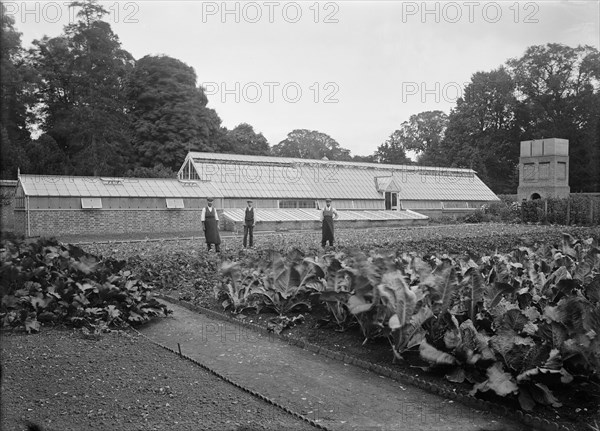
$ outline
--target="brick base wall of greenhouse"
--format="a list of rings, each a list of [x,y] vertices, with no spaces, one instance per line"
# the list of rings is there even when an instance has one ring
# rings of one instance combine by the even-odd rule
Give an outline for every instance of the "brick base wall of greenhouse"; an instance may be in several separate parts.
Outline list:
[[[50,236],[69,236],[73,235],[86,236],[120,234],[183,234],[187,235],[191,232],[196,232],[201,235],[200,209],[178,210],[104,210],[29,210],[29,216],[25,210],[16,210],[14,214],[15,226],[15,232],[29,237]],[[427,224],[427,220],[418,220],[382,220],[340,221],[336,222],[336,228],[341,229],[412,226],[417,225]],[[321,225],[320,221],[272,221],[270,222],[258,222],[255,231],[319,230]],[[223,231],[239,232],[243,231],[243,226],[239,223],[233,223],[224,221],[222,216],[221,227]]]
[[[15,231],[30,237],[43,236],[82,235],[113,234],[140,233],[176,233],[200,230],[200,210],[104,210],[96,211],[30,210],[28,218],[26,211],[15,211]]]

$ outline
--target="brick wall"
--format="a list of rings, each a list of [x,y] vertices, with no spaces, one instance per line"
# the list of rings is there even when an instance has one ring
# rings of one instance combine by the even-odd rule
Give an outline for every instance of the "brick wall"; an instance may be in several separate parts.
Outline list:
[[[29,219],[30,229],[29,236],[92,235],[138,233],[187,233],[197,230],[201,236],[200,210],[103,210],[30,210]],[[359,220],[361,221],[335,221],[336,229],[392,227],[419,225],[426,225],[428,220],[393,220],[371,221]],[[321,221],[291,221],[289,222],[259,222],[254,229],[257,231],[321,230]],[[17,210],[14,215],[15,223],[15,232],[27,235],[27,213],[22,210]],[[219,211],[223,230],[238,232],[243,232],[243,224],[224,221],[221,211]]]
[[[78,210],[30,210],[30,236],[43,236],[116,233],[150,233],[154,232],[169,233],[188,232],[197,230],[201,233],[200,209],[196,210],[92,210],[86,211]],[[20,233],[27,234],[27,220],[25,211],[16,211],[15,216],[15,226]]]

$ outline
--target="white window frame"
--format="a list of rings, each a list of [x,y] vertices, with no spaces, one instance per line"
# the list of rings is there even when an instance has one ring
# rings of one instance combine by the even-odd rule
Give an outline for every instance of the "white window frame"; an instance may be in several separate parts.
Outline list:
[[[166,198],[166,207],[169,209],[181,209],[185,208],[184,203],[182,198]]]
[[[81,200],[81,205],[82,209],[102,209],[102,199],[98,197],[82,197]]]

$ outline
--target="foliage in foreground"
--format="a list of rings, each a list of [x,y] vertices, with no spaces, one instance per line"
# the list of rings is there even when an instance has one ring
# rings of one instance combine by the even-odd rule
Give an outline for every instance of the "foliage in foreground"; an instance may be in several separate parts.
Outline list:
[[[237,313],[249,309],[271,308],[281,316],[301,305],[308,307],[312,304],[326,307],[341,331],[356,321],[366,341],[380,337],[389,339],[395,360],[403,360],[426,369],[440,371],[452,382],[472,384],[472,395],[489,391],[499,396],[516,398],[524,410],[530,411],[538,404],[560,407],[554,391],[573,383],[591,395],[599,395],[600,371],[600,253],[596,239],[580,241],[565,233],[561,245],[515,248],[511,253],[480,257],[476,261],[469,255],[454,257],[433,255],[365,253],[355,248],[307,259],[300,251],[290,252],[285,258],[277,253],[265,254],[253,261],[225,262],[222,269],[223,282],[217,292],[224,308]]]
[[[152,296],[150,286],[132,277],[131,272],[123,269],[125,262],[108,259],[103,260],[72,245],[62,245],[54,240],[41,239],[22,243],[4,240],[0,252],[2,263],[0,270],[0,317],[2,327],[22,327],[29,333],[38,331],[41,324],[64,324],[96,331],[100,328],[116,327],[143,323],[156,316],[167,315],[170,311]]]
[[[241,238],[225,239],[220,256],[205,252],[203,241],[174,241],[92,244],[87,247],[94,253],[128,260],[128,268],[144,281],[151,282],[162,292],[208,307],[215,306],[210,297],[215,289],[222,305],[233,312],[270,310],[277,312],[261,293],[265,279],[292,280],[287,285],[270,284],[271,297],[281,288],[277,299],[284,309],[303,301],[292,311],[305,313],[308,303],[313,312],[329,311],[329,321],[340,332],[359,325],[366,343],[375,338],[389,341],[396,361],[401,360],[411,367],[424,367],[472,387],[489,379],[485,365],[489,364],[491,379],[501,375],[493,365],[498,362],[519,388],[519,393],[510,392],[504,397],[517,403],[521,392],[530,394],[540,406],[547,395],[536,383],[545,384],[555,398],[580,397],[587,400],[599,395],[598,369],[592,357],[581,373],[575,364],[597,349],[597,339],[593,332],[576,335],[565,323],[547,321],[544,312],[547,306],[558,307],[561,298],[554,298],[547,289],[527,305],[523,302],[528,296],[518,290],[526,288],[534,289],[528,280],[536,273],[543,273],[549,286],[564,285],[570,277],[579,285],[571,268],[550,278],[559,268],[571,262],[579,266],[588,251],[596,260],[596,242],[574,241],[551,226],[490,224],[414,229],[376,229],[367,231],[341,230],[337,233],[337,251],[324,254],[319,247],[320,234],[316,233],[262,235],[254,240],[259,247],[251,250],[241,249]],[[571,384],[551,381],[525,381],[564,375],[544,370],[517,381],[520,371],[512,356],[529,346],[520,343],[540,342],[543,347],[539,358],[543,358],[548,350],[548,327],[569,336],[563,340],[557,337],[556,345],[565,348],[562,367],[574,378]],[[540,334],[524,332],[518,323],[515,345],[501,356],[489,342],[507,322],[489,317],[501,314],[504,306],[508,319],[520,320],[522,314],[540,330]],[[404,282],[410,290],[420,291],[413,313],[402,320],[397,311],[390,313],[392,292]],[[425,330],[427,343],[438,351],[453,356],[459,365],[435,365],[422,358],[419,339]],[[598,269],[596,265],[581,286],[566,294],[575,298],[583,297],[579,304],[598,304],[590,294],[598,282]],[[475,296],[475,321],[466,317],[471,309],[467,300],[468,286],[478,286],[475,271],[465,273],[474,261],[483,280],[484,302]],[[470,365],[462,352],[469,336],[482,340],[482,334],[495,358],[492,364],[483,345],[470,358],[483,357]],[[460,333],[462,347],[451,348],[436,341],[444,327],[444,321],[448,323],[445,332]],[[598,227],[564,227],[564,231],[576,238],[600,238]],[[450,274],[447,279],[457,296],[444,295],[433,286],[445,279],[437,276],[448,269],[444,265],[453,268],[456,280]],[[276,332],[297,322],[301,317],[295,314],[275,316],[271,326]],[[497,259],[511,262],[497,265],[495,271],[507,264],[518,281],[489,275]],[[294,275],[320,271],[324,272],[300,288],[301,277]],[[502,289],[501,280],[521,287],[512,291]],[[584,341],[584,355],[572,352],[572,347]],[[475,396],[489,397],[497,392],[476,390]],[[449,312],[441,313],[446,300],[453,300]],[[490,296],[500,301],[490,313]],[[235,307],[228,294],[241,300]],[[430,357],[431,350],[423,348],[423,357]],[[254,295],[245,299],[245,289],[251,290]],[[569,258],[554,260],[558,252]],[[534,327],[521,322],[528,332]],[[270,271],[279,267],[280,277]],[[527,409],[526,394],[520,397]],[[297,290],[298,297],[286,295]],[[535,271],[528,271],[532,261]],[[413,325],[404,326],[407,318]],[[491,293],[498,288],[500,296]],[[223,260],[228,262],[218,271]],[[532,354],[538,349],[530,345]]]

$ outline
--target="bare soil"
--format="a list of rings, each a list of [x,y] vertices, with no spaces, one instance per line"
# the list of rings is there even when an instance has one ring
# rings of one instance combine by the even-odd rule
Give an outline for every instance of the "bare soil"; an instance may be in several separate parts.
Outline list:
[[[28,421],[39,425],[45,430],[67,431],[96,430],[130,431],[137,430],[238,430],[306,430],[315,429],[309,424],[241,390],[211,374],[189,361],[157,346],[134,333],[119,331],[103,334],[98,339],[84,337],[80,331],[61,329],[44,329],[36,335],[13,332],[1,332],[1,354],[2,372],[0,429],[10,431],[26,430]]]

